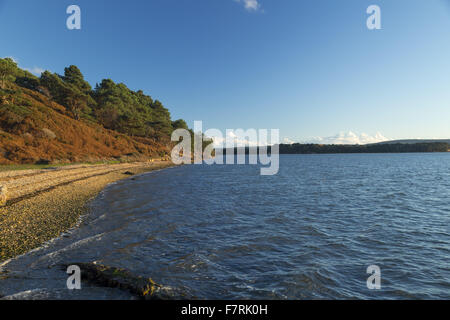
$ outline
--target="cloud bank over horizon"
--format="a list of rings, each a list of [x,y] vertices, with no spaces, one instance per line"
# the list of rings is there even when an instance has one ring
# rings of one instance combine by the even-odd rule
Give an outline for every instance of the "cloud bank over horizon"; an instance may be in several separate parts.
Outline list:
[[[384,136],[379,132],[374,135],[369,135],[365,133],[358,134],[351,131],[347,132],[341,132],[333,136],[325,137],[314,137],[310,139],[300,142],[303,143],[326,144],[334,144],[339,145],[346,144],[350,144],[354,145],[357,144],[361,145],[382,142],[390,140]]]
[[[378,131],[375,135],[371,135],[364,133],[358,134],[350,131],[348,132],[341,132],[333,136],[325,137],[315,137],[308,139],[299,141],[295,141],[289,138],[285,138],[280,141],[281,144],[292,144],[296,143],[307,144],[354,145],[362,145],[382,142],[392,140],[387,138]],[[214,147],[217,148],[225,148],[227,139],[232,143],[234,140],[235,146],[241,145],[252,146],[264,146],[271,143],[261,143],[261,141],[251,139],[238,136],[233,132],[227,132],[227,135],[213,135],[207,134],[207,136],[213,139]]]

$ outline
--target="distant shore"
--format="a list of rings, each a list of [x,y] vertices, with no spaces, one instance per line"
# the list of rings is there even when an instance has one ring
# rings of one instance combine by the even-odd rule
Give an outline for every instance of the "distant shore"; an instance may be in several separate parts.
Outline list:
[[[92,199],[110,183],[135,175],[173,166],[173,162],[160,160],[155,162],[92,165],[77,165],[45,169],[4,171],[0,172],[0,186],[6,186],[8,199],[6,205],[0,208],[0,263],[29,251],[58,236],[76,225],[81,215],[86,212],[86,203]]]
[[[337,145],[323,144],[302,144],[298,143],[288,144],[282,144],[276,145],[279,149],[274,149],[274,153],[283,154],[347,154],[364,153],[368,154],[381,153],[433,153],[437,152],[442,153],[450,152],[450,144],[443,142],[426,142],[414,143],[419,140],[410,140],[412,143],[387,142],[383,143],[359,145],[355,145],[341,144]],[[230,151],[236,153],[239,149],[247,154],[252,153],[259,153],[259,148],[254,148],[244,147],[246,148],[223,149],[221,153],[225,154]],[[273,145],[267,148],[269,153],[272,153]]]

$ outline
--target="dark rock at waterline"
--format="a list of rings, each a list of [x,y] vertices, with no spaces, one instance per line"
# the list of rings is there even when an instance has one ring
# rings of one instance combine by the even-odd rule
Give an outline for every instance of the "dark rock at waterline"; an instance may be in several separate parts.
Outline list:
[[[122,174],[127,175],[131,175],[129,176],[135,175],[133,172],[127,171]]]
[[[105,265],[90,263],[73,263],[65,266],[64,265],[65,271],[69,265],[75,265],[79,267],[81,271],[81,277],[82,281],[86,281],[101,287],[117,288],[120,289],[125,290],[142,299],[149,300],[166,300],[171,298],[163,292],[163,288],[161,285],[157,284],[151,279],[133,275],[132,273],[125,269],[106,266]]]
[[[51,164],[51,161],[47,159],[40,159],[34,163],[37,165],[47,165]]]

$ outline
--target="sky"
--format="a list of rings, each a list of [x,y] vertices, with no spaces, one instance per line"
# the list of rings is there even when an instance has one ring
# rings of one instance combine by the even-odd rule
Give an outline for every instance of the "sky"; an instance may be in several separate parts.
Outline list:
[[[36,73],[46,70],[62,74],[66,66],[77,65],[93,86],[105,78],[124,83],[134,90],[141,89],[168,107],[174,119],[184,118],[192,128],[194,120],[202,120],[204,129],[280,129],[281,139],[286,142],[328,141],[364,143],[388,139],[425,138],[450,138],[450,1],[444,0],[203,0],[130,0],[126,1],[90,0],[0,0],[0,57],[13,57],[21,67]],[[81,7],[81,30],[67,30],[67,7],[73,3]],[[381,8],[381,30],[369,30],[366,25],[368,6],[374,4]]]

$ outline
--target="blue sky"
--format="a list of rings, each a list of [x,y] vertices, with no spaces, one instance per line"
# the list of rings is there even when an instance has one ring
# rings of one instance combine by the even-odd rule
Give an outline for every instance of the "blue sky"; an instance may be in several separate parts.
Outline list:
[[[18,60],[20,66],[34,70],[45,69],[60,73],[70,64],[78,65],[92,86],[106,78],[125,83],[132,89],[140,89],[163,102],[171,111],[173,118],[184,118],[193,127],[193,120],[203,120],[205,128],[231,129],[244,128],[279,128],[281,137],[296,141],[310,140],[314,137],[329,137],[341,132],[366,133],[373,137],[377,132],[388,138],[450,138],[450,14],[450,2],[445,0],[314,0],[131,0],[125,1],[85,0],[0,0],[0,57],[11,56]],[[82,11],[82,29],[71,31],[66,28],[66,8],[73,3],[79,5]],[[382,15],[382,30],[368,30],[366,26],[366,8],[372,4],[380,5]]]

